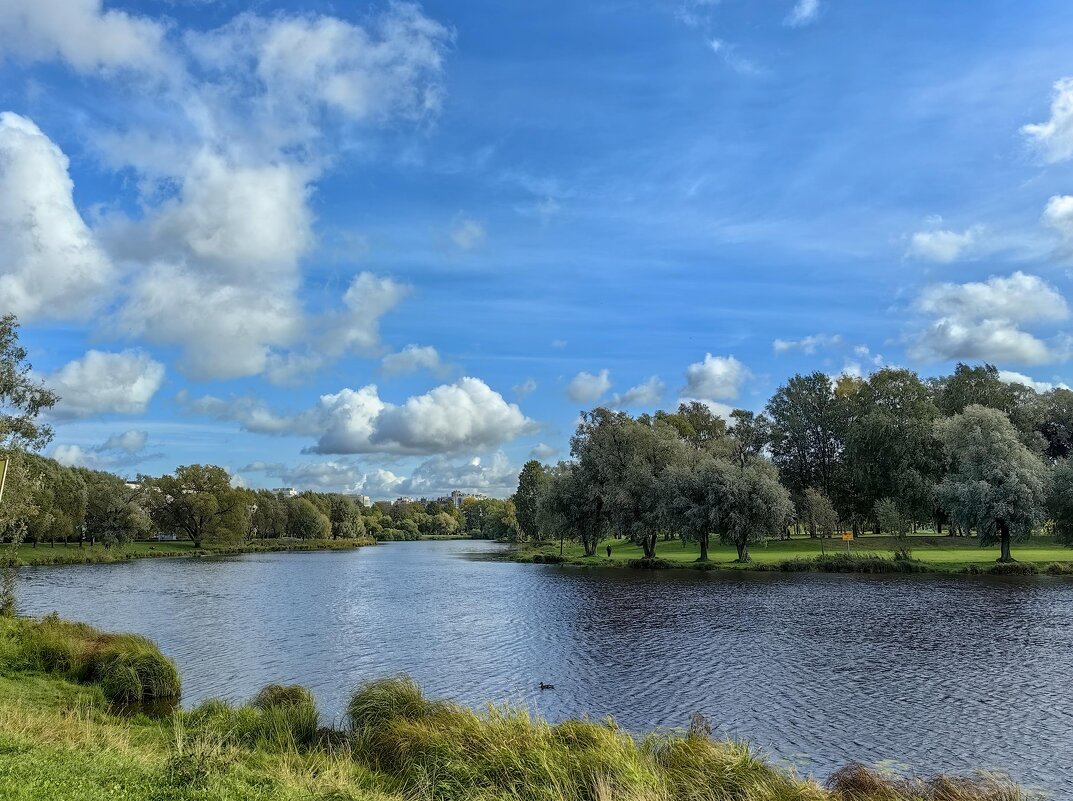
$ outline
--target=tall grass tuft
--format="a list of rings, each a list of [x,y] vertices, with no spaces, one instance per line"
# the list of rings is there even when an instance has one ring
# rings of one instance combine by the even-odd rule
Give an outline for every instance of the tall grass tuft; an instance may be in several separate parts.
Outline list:
[[[851,764],[835,772],[827,782],[835,801],[1026,801],[1030,797],[1006,776],[999,774],[984,773],[971,776],[951,776],[941,775],[928,779],[908,778],[875,770],[859,764]]]
[[[150,640],[140,636],[105,634],[83,624],[69,623],[51,614],[41,620],[21,619],[5,621],[2,635],[4,644],[0,651],[2,658],[11,668],[59,674],[74,681],[97,683],[108,700],[127,703],[179,698],[181,687],[178,672],[173,662],[162,654]]]

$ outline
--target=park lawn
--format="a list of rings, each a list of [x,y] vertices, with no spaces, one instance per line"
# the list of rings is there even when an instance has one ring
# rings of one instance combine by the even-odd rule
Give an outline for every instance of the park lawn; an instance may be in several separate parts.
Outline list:
[[[749,550],[753,567],[773,566],[788,560],[816,558],[823,553],[830,555],[845,554],[893,558],[896,546],[893,537],[866,535],[849,542],[836,538],[822,540],[799,536],[788,540],[770,540],[765,543],[752,545]],[[999,555],[998,546],[980,547],[974,537],[948,537],[928,533],[909,536],[912,558],[938,570],[954,572],[995,563]],[[640,546],[619,538],[601,541],[595,557],[585,557],[580,543],[568,542],[563,545],[563,557],[569,563],[597,566],[626,566],[630,561],[644,558]],[[1073,563],[1073,549],[1057,544],[1051,537],[1036,537],[1026,542],[1013,544],[1013,556],[1018,561],[1042,566],[1057,563]],[[657,542],[656,558],[683,567],[694,567],[699,557],[699,545],[671,540]],[[709,562],[730,569],[750,569],[750,564],[739,565],[735,548],[712,541],[709,550]],[[532,561],[535,555],[559,555],[559,542],[545,542],[519,546],[513,554],[519,561]],[[605,552],[608,545],[612,546],[612,557],[608,559]]]
[[[185,556],[204,556],[240,553],[283,551],[335,550],[348,549],[374,544],[374,540],[365,537],[352,540],[299,540],[287,539],[259,540],[234,544],[206,544],[198,550],[190,540],[164,541],[137,541],[108,548],[101,544],[91,545],[38,543],[36,547],[27,543],[21,545],[18,552],[19,564],[24,565],[51,565],[108,563],[140,558]]]

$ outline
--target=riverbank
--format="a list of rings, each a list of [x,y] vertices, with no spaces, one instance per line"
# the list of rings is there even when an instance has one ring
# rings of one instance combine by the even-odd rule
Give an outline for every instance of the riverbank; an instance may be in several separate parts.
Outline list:
[[[51,545],[40,543],[35,547],[26,543],[19,547],[18,560],[19,566],[62,565],[113,563],[143,558],[196,557],[231,555],[247,553],[293,551],[347,550],[377,544],[373,538],[356,538],[331,540],[306,540],[286,539],[260,540],[228,545],[206,545],[198,549],[189,541],[139,541],[108,547],[101,544],[92,545],[62,544]]]
[[[738,563],[735,548],[713,542],[709,549],[709,561],[700,562],[698,545],[674,540],[657,543],[656,559],[645,559],[640,547],[625,540],[612,539],[601,542],[595,556],[585,556],[580,543],[564,542],[561,555],[559,542],[529,543],[513,546],[498,557],[520,562],[559,563],[573,566],[650,569],[742,570],[801,572],[918,573],[1033,575],[1038,574],[1061,575],[1073,574],[1073,549],[1058,544],[1051,538],[1040,537],[1014,547],[1012,564],[997,564],[998,547],[981,548],[974,538],[941,536],[926,534],[909,536],[910,559],[895,558],[898,542],[890,537],[867,535],[848,542],[837,539],[794,538],[787,540],[773,540],[750,547],[751,562]]]
[[[958,799],[969,801],[1018,801],[1026,796],[1002,778],[899,780],[854,765],[837,773],[826,787],[771,765],[740,742],[710,739],[704,719],[695,719],[691,731],[634,738],[611,722],[567,721],[553,726],[519,709],[496,708],[480,713],[450,703],[426,699],[409,679],[392,679],[364,684],[352,694],[345,719],[334,728],[322,727],[312,697],[299,687],[265,688],[250,705],[233,706],[217,700],[157,717],[116,709],[109,698],[112,684],[102,680],[101,641],[123,655],[133,648],[141,661],[125,660],[133,674],[153,673],[168,662],[143,639],[103,634],[53,618],[41,621],[0,619],[0,797],[17,801],[118,800],[197,801],[281,800],[362,801],[530,801],[887,801]],[[169,683],[147,684],[166,696],[174,693]]]

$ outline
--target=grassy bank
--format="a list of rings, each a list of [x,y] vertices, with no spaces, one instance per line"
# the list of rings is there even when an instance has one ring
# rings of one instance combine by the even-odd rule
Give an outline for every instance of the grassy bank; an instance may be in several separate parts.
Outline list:
[[[710,740],[699,720],[693,731],[635,738],[610,722],[572,721],[552,725],[515,708],[492,708],[479,713],[451,703],[426,699],[410,680],[399,678],[367,683],[353,692],[344,721],[334,728],[323,727],[311,696],[301,688],[270,686],[246,706],[214,701],[161,717],[115,712],[113,688],[101,678],[108,668],[103,653],[122,654],[141,665],[153,694],[172,695],[171,664],[143,639],[104,634],[55,619],[40,621],[1,619],[0,624],[0,797],[14,801],[95,801],[99,799],[174,801],[304,800],[317,801],[522,801],[992,801],[1017,801],[1025,796],[1013,785],[999,777],[898,779],[855,765],[837,773],[826,787],[770,765],[740,742]]]
[[[1050,538],[1042,537],[1014,546],[1015,565],[997,565],[998,547],[980,548],[975,538],[937,536],[931,533],[910,536],[911,560],[894,559],[897,545],[895,538],[867,535],[848,543],[838,539],[793,538],[788,540],[774,540],[750,547],[751,562],[740,564],[734,547],[711,543],[708,562],[699,562],[699,546],[675,540],[657,543],[656,560],[644,560],[640,547],[624,540],[607,540],[601,543],[595,556],[586,557],[579,543],[565,542],[561,561],[558,542],[535,543],[516,546],[506,553],[506,558],[524,562],[550,562],[593,567],[677,568],[709,570],[724,569],[885,573],[903,572],[1035,574],[1073,574],[1073,549],[1057,544]],[[608,546],[613,550],[610,558],[605,554]]]
[[[110,563],[142,558],[224,555],[246,553],[288,551],[345,550],[375,544],[375,540],[368,538],[353,539],[317,540],[278,539],[253,541],[235,544],[206,545],[196,549],[191,541],[158,542],[154,541],[140,541],[109,547],[100,544],[94,545],[60,544],[52,545],[42,543],[35,546],[24,544],[19,548],[19,565],[53,565]]]

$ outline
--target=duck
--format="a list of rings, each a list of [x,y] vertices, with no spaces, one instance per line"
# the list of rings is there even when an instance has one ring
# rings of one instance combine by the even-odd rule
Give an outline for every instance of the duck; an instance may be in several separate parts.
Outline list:
[[[541,691],[548,690],[554,690],[556,685],[540,681],[539,687]]]

